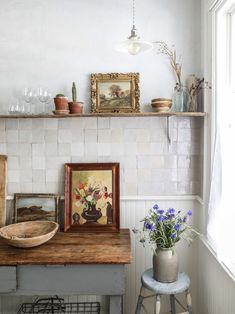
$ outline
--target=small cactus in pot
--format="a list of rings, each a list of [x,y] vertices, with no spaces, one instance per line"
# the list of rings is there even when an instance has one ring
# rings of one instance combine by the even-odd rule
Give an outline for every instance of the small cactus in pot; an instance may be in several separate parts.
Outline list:
[[[68,110],[68,98],[63,94],[57,94],[54,98],[55,109],[60,111],[61,110]]]
[[[77,99],[77,90],[75,82],[73,82],[72,85],[72,102],[69,102],[69,107],[70,113],[74,114],[77,113],[82,113],[83,111],[83,102],[78,102]]]
[[[77,102],[77,91],[76,86],[74,81],[72,84],[72,98],[73,102]]]

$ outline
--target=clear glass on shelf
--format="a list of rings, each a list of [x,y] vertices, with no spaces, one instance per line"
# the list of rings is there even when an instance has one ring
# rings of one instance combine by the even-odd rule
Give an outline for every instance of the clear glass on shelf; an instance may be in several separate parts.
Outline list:
[[[187,102],[187,106],[188,110],[186,111],[191,112],[197,112],[198,110],[198,108],[197,95],[190,95]]]
[[[181,86],[177,83],[174,89],[174,91],[172,99],[172,104],[171,111],[174,112],[183,112],[187,110],[185,110],[186,100],[186,95],[185,91],[184,91],[182,86]]]
[[[47,105],[49,104],[51,99],[51,95],[49,91],[48,90],[41,87],[40,86],[38,90],[38,94],[37,96],[41,106],[40,105],[39,113],[47,113],[48,111]]]
[[[15,101],[14,99],[9,107],[9,112],[8,110],[9,114],[15,115],[24,114],[25,114],[25,107],[23,103],[21,103],[17,98]]]
[[[23,95],[23,99],[25,103],[24,108],[25,106],[25,110],[24,110],[26,114],[33,114],[35,113],[34,102],[35,98],[35,94],[33,90],[31,88],[25,87],[24,90]]]

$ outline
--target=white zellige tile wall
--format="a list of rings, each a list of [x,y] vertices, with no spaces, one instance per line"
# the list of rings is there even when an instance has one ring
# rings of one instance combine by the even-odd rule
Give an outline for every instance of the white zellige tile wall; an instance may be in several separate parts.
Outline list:
[[[63,167],[64,163],[97,162],[120,162],[120,178],[121,196],[200,194],[200,180],[202,162],[200,136],[203,118],[182,118],[170,117],[170,125],[171,145],[167,139],[167,117],[115,117],[109,118],[83,117],[85,118],[45,119],[0,119],[0,154],[8,154],[8,195],[18,192],[28,192],[41,193],[46,192],[63,194],[63,185],[64,175]]]

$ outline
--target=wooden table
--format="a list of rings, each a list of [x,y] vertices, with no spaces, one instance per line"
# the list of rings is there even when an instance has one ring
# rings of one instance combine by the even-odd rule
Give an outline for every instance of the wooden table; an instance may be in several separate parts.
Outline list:
[[[8,245],[0,238],[0,293],[6,293],[12,295],[56,295],[106,295],[110,296],[110,313],[114,314],[118,313],[122,313],[122,296],[125,292],[125,264],[131,264],[130,234],[128,229],[121,229],[119,233],[67,233],[59,232],[48,242],[40,246],[34,248],[28,249],[15,248]]]

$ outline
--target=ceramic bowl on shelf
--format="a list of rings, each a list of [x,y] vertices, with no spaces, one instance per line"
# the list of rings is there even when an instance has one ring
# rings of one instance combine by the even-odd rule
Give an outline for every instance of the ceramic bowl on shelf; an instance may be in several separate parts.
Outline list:
[[[169,111],[172,105],[172,101],[171,99],[163,98],[158,98],[156,99],[152,99],[152,101],[151,105],[153,109],[157,112],[165,112]]]
[[[59,227],[58,223],[51,221],[29,221],[13,224],[0,228],[0,236],[10,245],[15,247],[26,248],[34,247],[42,244],[50,240],[56,233]]]

